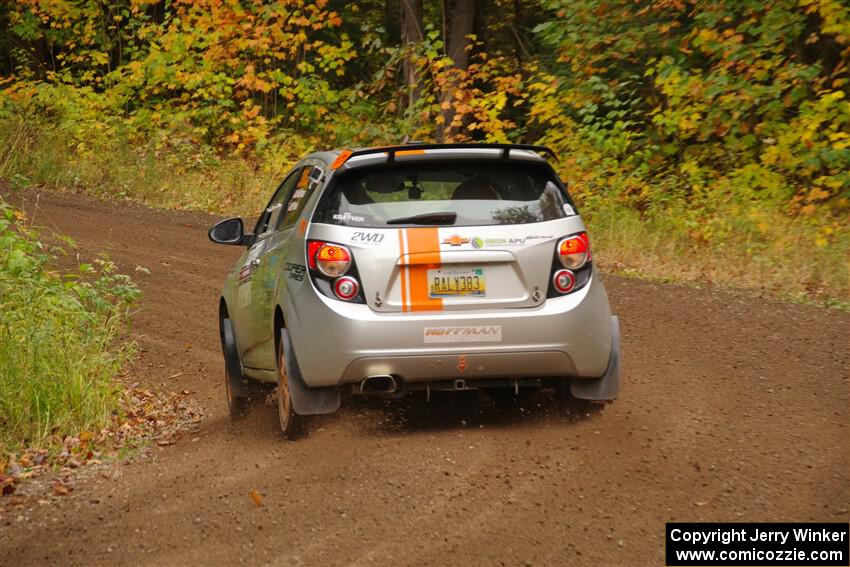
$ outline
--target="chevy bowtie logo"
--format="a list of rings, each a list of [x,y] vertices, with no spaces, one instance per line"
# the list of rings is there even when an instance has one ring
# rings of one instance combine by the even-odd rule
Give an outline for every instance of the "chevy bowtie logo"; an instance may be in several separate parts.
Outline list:
[[[454,235],[450,237],[443,240],[441,244],[448,244],[452,246],[459,246],[467,243],[471,240],[468,238],[462,237],[458,235]]]

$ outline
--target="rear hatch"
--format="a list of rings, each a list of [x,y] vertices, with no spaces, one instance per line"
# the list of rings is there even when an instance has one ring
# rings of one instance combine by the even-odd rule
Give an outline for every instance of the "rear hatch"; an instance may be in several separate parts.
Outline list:
[[[540,305],[545,299],[556,245],[561,236],[584,229],[565,190],[547,164],[504,162],[452,162],[391,164],[353,169],[332,180],[315,212],[309,238],[341,243],[352,251],[367,304],[375,311],[384,312],[524,308]]]

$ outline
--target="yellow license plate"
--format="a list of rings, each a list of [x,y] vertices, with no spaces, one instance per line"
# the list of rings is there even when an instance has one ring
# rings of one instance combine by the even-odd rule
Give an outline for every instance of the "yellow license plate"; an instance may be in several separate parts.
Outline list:
[[[428,270],[429,294],[431,298],[470,296],[486,296],[486,291],[484,271],[481,267],[471,269],[458,269],[452,270],[438,269]]]

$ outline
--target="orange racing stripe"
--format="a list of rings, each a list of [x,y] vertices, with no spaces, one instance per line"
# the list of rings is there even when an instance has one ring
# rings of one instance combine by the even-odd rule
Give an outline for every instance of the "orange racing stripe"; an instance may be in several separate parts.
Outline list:
[[[401,292],[401,297],[402,311],[408,311],[409,307],[407,301],[407,275],[408,269],[406,264],[401,264],[399,269]],[[406,253],[404,243],[404,229],[398,230],[399,249],[400,259],[406,259]]]
[[[405,229],[407,241],[408,264],[407,268],[410,280],[410,299],[409,303],[411,311],[443,310],[443,302],[441,298],[429,298],[428,268],[440,268],[441,262],[439,228],[416,228],[414,229]]]

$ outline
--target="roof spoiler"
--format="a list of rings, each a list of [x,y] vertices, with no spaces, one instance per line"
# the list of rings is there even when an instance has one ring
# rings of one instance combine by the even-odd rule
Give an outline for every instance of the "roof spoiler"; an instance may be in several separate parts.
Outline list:
[[[384,153],[388,155],[388,162],[394,162],[397,152],[401,155],[419,153],[425,150],[436,149],[495,149],[502,150],[502,159],[509,159],[511,150],[521,150],[532,151],[548,155],[557,160],[556,152],[545,146],[522,144],[478,143],[411,143],[403,145],[378,147],[354,150],[342,150],[332,166],[332,170],[341,167],[350,157]]]

